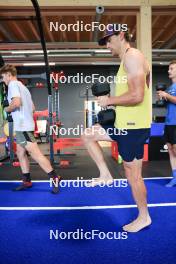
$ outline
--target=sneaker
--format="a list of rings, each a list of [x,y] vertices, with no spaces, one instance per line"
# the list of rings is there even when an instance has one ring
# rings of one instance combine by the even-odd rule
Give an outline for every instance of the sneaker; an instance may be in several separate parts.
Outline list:
[[[22,191],[32,187],[32,182],[23,182],[22,184],[11,190],[16,191]]]
[[[56,186],[53,184],[51,193],[54,194],[58,194],[59,192],[59,184],[62,179],[62,177],[61,176],[57,176],[59,177],[52,179],[57,183],[58,183]]]

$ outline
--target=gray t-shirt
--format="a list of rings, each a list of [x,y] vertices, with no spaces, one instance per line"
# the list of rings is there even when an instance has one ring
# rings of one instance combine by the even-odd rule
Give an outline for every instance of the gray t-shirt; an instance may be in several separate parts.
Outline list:
[[[8,86],[8,97],[9,105],[11,102],[13,97],[20,97],[22,102],[22,106],[11,113],[12,115],[13,120],[14,124],[14,130],[17,131],[34,131],[34,126],[35,128],[33,117],[33,104],[30,92],[29,91],[20,81],[16,80],[11,80]]]

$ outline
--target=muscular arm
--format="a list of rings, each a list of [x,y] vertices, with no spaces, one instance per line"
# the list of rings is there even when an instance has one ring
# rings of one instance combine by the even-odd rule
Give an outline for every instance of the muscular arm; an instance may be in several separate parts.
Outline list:
[[[125,59],[124,64],[125,69],[127,73],[128,87],[128,91],[120,96],[110,97],[109,100],[108,104],[111,105],[131,106],[134,105],[138,104],[142,102],[144,97],[145,78],[144,65],[144,60],[142,54],[138,51],[135,50],[128,54]]]
[[[160,99],[164,98],[165,100],[170,102],[174,104],[176,104],[176,96],[171,95],[168,93],[164,91],[159,91],[157,92],[159,99]]]
[[[172,103],[176,104],[176,96],[173,96],[169,94],[167,94],[166,99]]]
[[[21,106],[21,101],[20,97],[14,97],[11,102],[9,106],[5,108],[5,111],[8,112],[13,112],[13,111]]]

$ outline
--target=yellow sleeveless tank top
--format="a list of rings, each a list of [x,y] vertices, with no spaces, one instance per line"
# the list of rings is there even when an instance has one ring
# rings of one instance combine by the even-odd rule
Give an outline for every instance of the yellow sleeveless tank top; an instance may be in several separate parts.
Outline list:
[[[146,81],[145,83],[145,90],[143,102],[133,106],[116,106],[116,110],[115,108],[116,114],[115,127],[119,129],[132,129],[149,128],[151,127],[152,117],[152,111],[151,94],[151,90],[152,89],[148,88]],[[117,76],[115,91],[115,96],[119,96],[128,91],[127,75],[124,68],[123,63],[124,62],[121,62],[120,67],[118,71]]]

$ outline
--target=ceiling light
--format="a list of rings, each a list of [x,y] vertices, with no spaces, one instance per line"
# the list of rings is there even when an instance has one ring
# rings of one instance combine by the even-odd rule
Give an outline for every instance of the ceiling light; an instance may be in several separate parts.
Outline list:
[[[41,63],[36,62],[38,63],[23,63],[23,66],[43,66],[46,64],[43,62],[39,62]],[[56,64],[54,63],[56,62],[50,62],[49,65],[51,65],[51,66]]]
[[[11,51],[11,54],[43,54],[43,50],[21,50],[19,51]]]

